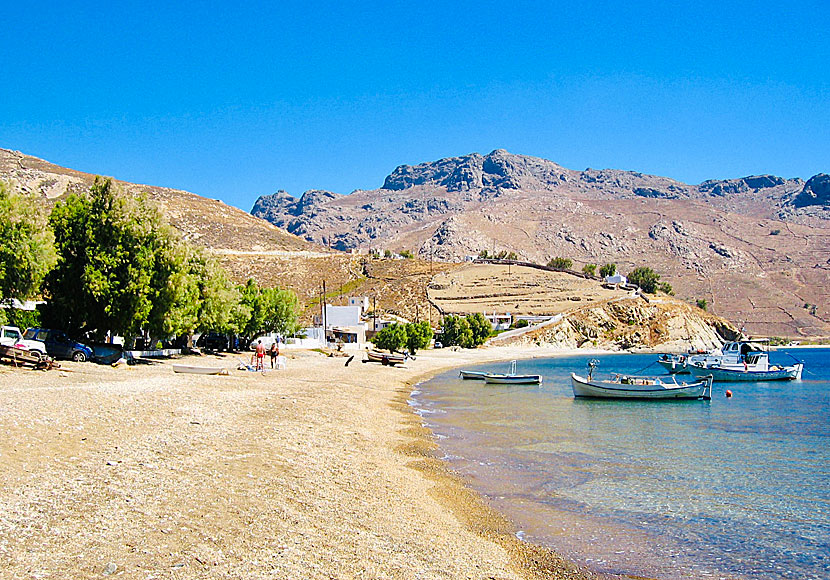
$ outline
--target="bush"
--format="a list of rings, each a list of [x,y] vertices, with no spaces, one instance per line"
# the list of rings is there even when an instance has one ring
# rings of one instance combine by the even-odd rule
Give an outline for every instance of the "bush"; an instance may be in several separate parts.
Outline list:
[[[586,275],[587,276],[595,276],[596,274],[596,268],[597,268],[596,264],[585,264],[582,269],[582,273]]]
[[[520,319],[515,322],[512,326],[517,329],[519,328],[523,328],[529,326],[529,321],[525,319]]]
[[[640,287],[644,292],[652,294],[656,292],[660,275],[654,272],[651,268],[645,267],[639,267],[628,274],[628,281]]]
[[[555,257],[548,262],[547,266],[553,268],[560,270],[568,270],[572,268],[573,263],[571,259],[559,257]]]
[[[770,232],[770,235],[775,236],[779,235],[781,231],[780,229],[775,229]]]
[[[392,352],[403,349],[407,342],[407,334],[406,329],[402,324],[394,323],[379,331],[372,340],[376,348],[388,350]]]
[[[402,250],[400,253],[401,257],[405,258],[406,259],[412,259],[414,256],[412,252],[408,250]]]
[[[659,290],[664,293],[668,295],[674,295],[673,289],[671,285],[672,284],[670,284],[666,282],[660,282],[658,286]]]
[[[697,299],[696,303],[697,307],[705,311],[707,310],[708,304],[707,300],[705,299]]]
[[[603,279],[609,276],[613,276],[616,272],[616,265],[613,263],[609,263],[604,265],[600,269],[600,275]]]

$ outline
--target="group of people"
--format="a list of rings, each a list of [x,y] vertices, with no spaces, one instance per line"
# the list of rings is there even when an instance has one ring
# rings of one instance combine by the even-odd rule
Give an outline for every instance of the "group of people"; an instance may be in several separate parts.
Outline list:
[[[274,369],[276,365],[277,358],[280,352],[276,339],[268,350],[266,348],[261,339],[258,339],[254,354],[255,360],[255,370],[265,370],[264,362],[266,353],[270,355],[271,363],[271,368]],[[251,364],[254,364],[253,359]]]

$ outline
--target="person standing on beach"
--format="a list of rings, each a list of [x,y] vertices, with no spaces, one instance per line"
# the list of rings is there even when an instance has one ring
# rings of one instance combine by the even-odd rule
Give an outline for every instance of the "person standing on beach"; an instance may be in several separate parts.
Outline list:
[[[256,370],[264,370],[264,357],[266,351],[261,339],[257,341],[256,352]]]
[[[279,350],[278,345],[276,339],[269,350],[271,361],[271,369],[275,369],[276,359],[279,354]]]

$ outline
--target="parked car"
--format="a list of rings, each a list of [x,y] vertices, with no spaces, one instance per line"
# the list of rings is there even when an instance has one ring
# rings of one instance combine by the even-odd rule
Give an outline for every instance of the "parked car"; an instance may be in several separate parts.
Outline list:
[[[266,349],[270,349],[272,344],[276,342],[279,343],[279,336],[275,334],[267,334],[254,339],[250,342],[249,347],[251,350],[255,350],[258,341],[261,341]]]
[[[215,332],[203,333],[196,341],[196,346],[209,350],[216,351],[227,351],[229,348],[229,339],[227,335]]]
[[[0,329],[0,344],[8,346],[15,346],[24,348],[32,353],[42,357],[47,353],[46,346],[42,341],[25,339],[19,328],[12,326],[2,326]]]
[[[74,361],[81,362],[89,360],[93,357],[93,351],[89,346],[75,341],[68,337],[63,331],[39,328],[28,328],[24,335],[24,339],[41,341],[45,346],[47,354],[55,358],[70,359]]]

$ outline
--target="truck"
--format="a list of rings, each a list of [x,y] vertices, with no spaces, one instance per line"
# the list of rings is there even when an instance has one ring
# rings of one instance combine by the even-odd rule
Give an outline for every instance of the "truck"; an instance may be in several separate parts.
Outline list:
[[[46,355],[47,351],[45,344],[41,340],[25,339],[23,334],[18,327],[12,326],[0,326],[0,344],[7,346],[11,346],[28,350],[33,354],[37,354],[41,358]]]

